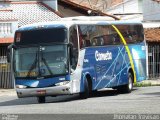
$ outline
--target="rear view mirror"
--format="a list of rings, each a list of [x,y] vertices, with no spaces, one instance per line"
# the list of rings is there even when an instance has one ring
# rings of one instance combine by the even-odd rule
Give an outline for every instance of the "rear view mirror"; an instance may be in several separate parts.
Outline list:
[[[7,53],[7,62],[10,63],[11,61],[11,54],[12,44],[8,46]]]
[[[7,53],[7,62],[10,63],[11,61],[12,50],[13,49],[11,48],[16,49],[16,46],[13,44],[12,44],[8,46]]]
[[[11,57],[10,54],[11,56],[10,51],[8,48],[7,53],[7,62],[10,63],[11,61]]]

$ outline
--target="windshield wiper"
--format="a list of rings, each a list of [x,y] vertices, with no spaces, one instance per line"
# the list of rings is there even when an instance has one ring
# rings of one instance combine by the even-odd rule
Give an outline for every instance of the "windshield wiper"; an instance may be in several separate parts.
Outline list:
[[[43,56],[43,52],[41,50],[41,58],[43,62],[50,74],[51,75],[53,76],[53,73],[50,68],[47,62],[46,61],[46,60]]]
[[[41,72],[39,66],[39,61],[40,63],[39,58],[39,54],[38,56],[39,52],[37,50],[36,55],[36,56],[34,61],[30,68],[26,77],[30,77],[30,75],[32,71],[37,65],[38,63],[38,67],[39,75],[37,76],[41,76]],[[44,52],[40,51],[41,55],[41,59],[46,67],[50,74],[50,75],[54,75],[53,74],[47,62],[46,63],[46,59],[43,57],[43,53]]]
[[[38,58],[38,50],[36,53],[36,57],[33,63],[30,68],[26,77],[29,77],[31,73],[32,70],[37,66]]]

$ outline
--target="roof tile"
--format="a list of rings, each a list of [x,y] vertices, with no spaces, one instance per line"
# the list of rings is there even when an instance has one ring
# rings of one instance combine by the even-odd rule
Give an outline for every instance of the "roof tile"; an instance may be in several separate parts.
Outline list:
[[[149,28],[151,29],[146,29],[144,30],[145,36],[147,42],[160,42],[160,28]]]
[[[30,2],[24,3],[18,4],[18,2],[14,3],[13,1],[13,3],[11,2],[9,7],[10,11],[4,11],[4,9],[1,11],[0,9],[0,20],[7,20],[14,19],[18,19],[19,23],[19,27],[20,26],[28,24],[31,24],[36,22],[40,22],[51,21],[60,19],[60,18],[57,14],[52,11],[51,11],[42,4],[40,2],[36,2],[28,3]]]

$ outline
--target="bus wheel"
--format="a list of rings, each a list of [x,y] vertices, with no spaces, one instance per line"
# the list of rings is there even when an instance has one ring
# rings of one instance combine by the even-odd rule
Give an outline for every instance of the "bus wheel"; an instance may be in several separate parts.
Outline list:
[[[37,97],[38,104],[39,103],[45,103],[46,100],[44,96],[39,96],[41,97]]]
[[[130,93],[132,91],[133,87],[133,76],[130,72],[128,75],[128,83],[125,85],[117,87],[117,90],[121,93]]]
[[[85,80],[84,88],[84,92],[82,93],[80,93],[80,98],[83,99],[87,99],[89,96],[90,91],[89,93],[90,89],[89,91],[89,84],[87,78]]]
[[[130,93],[132,91],[133,87],[133,76],[130,72],[128,75],[128,84],[124,86],[124,92],[126,93]]]

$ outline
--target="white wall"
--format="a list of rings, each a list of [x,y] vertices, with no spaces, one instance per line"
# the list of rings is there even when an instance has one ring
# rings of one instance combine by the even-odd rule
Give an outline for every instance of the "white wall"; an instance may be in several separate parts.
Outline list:
[[[5,21],[7,22],[2,21],[4,22],[0,21],[0,38],[9,37],[14,37],[14,34],[15,32],[18,28],[18,21]]]
[[[118,14],[133,13],[137,13],[141,12],[139,8],[139,5],[138,0],[124,0],[124,2],[120,4],[113,6],[105,11],[108,13],[113,14]]]
[[[44,3],[56,11],[58,11],[57,0],[44,0],[43,3]]]
[[[150,0],[143,0],[143,4],[144,6],[143,10],[144,12],[143,17],[145,21],[160,20],[160,3]]]
[[[117,5],[113,6],[106,10],[106,12],[110,14],[116,14],[114,15],[119,14],[121,14],[116,16],[120,18],[120,19],[127,20],[138,20],[142,21],[143,19],[143,14],[142,16],[143,10],[143,0],[123,0],[123,2]]]

